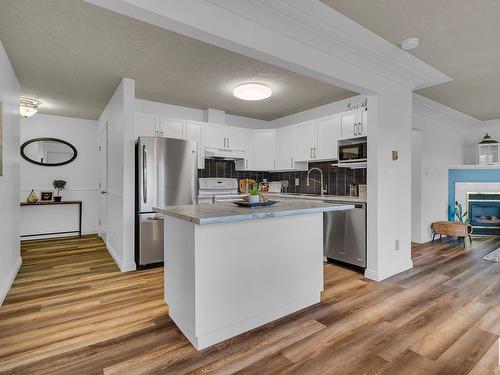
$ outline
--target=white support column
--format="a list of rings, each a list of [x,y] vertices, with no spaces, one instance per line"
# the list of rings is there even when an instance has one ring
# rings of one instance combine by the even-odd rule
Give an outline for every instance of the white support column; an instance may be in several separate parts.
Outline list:
[[[412,267],[411,254],[411,129],[412,93],[409,88],[396,88],[368,97],[369,114],[368,137],[368,168],[367,172],[368,198],[367,269],[364,276],[374,280],[382,280]],[[393,160],[391,151],[396,151],[399,159]]]

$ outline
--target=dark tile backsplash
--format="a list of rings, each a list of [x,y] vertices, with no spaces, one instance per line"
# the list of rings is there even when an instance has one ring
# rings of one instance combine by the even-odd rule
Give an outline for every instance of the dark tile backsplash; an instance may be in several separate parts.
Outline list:
[[[319,181],[320,177],[319,172],[315,171],[311,172],[310,177],[310,186],[306,186],[307,171],[273,172],[236,171],[234,161],[218,160],[207,159],[205,162],[205,169],[198,171],[198,177],[222,177],[242,179],[243,178],[250,178],[260,182],[266,179],[269,181],[281,181],[285,180],[289,181],[288,193],[320,194],[320,188],[319,183],[312,181],[313,179]],[[366,184],[366,169],[354,169],[340,168],[333,166],[331,162],[316,162],[314,163],[309,163],[309,168],[318,167],[323,171],[325,184],[327,189],[327,194],[345,196],[349,195],[349,184]],[[295,187],[295,179],[299,178],[299,185]]]

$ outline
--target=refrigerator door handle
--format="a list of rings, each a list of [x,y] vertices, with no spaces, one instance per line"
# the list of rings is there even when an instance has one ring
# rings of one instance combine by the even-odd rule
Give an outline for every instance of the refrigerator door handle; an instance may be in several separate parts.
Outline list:
[[[143,169],[142,171],[143,177],[143,202],[147,204],[147,156],[146,147],[144,144],[142,147]]]

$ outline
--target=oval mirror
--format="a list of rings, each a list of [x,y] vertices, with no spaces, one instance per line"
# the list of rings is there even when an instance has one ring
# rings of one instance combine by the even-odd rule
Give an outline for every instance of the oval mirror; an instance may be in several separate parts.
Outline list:
[[[77,156],[77,150],[73,145],[63,140],[52,138],[36,138],[28,141],[23,144],[20,149],[21,155],[24,159],[32,163],[43,166],[59,166],[67,164],[73,161]]]

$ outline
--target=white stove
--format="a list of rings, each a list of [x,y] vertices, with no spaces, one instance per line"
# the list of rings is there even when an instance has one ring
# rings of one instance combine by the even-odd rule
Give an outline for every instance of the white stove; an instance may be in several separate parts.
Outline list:
[[[198,203],[211,203],[227,201],[234,201],[241,200],[246,194],[239,193],[238,182],[236,178],[199,178],[199,186]]]

